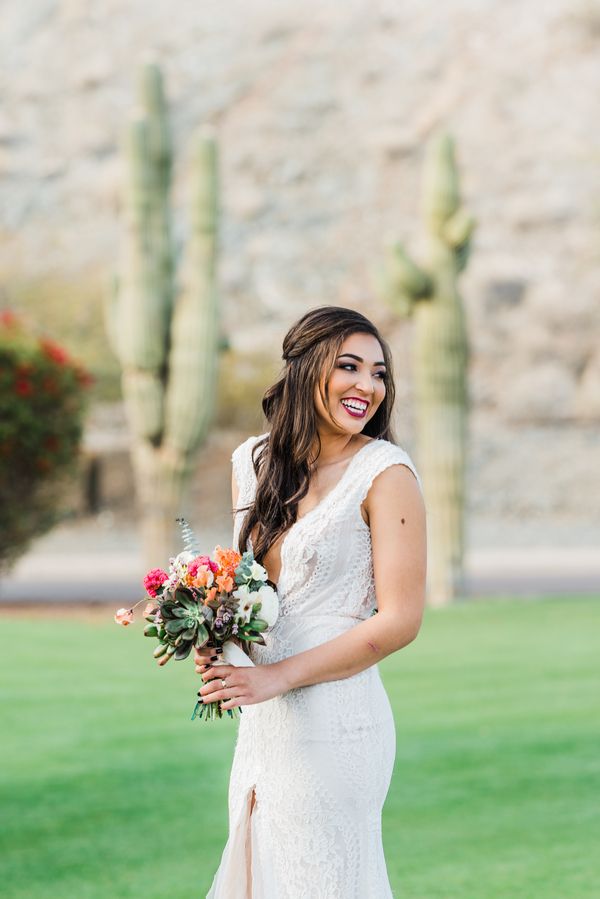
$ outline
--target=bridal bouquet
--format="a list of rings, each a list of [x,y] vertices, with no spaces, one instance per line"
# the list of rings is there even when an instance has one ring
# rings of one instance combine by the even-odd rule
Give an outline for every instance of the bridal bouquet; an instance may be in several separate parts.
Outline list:
[[[144,584],[147,595],[130,609],[119,609],[115,615],[116,622],[127,627],[133,620],[135,606],[146,601],[144,635],[159,641],[153,654],[161,667],[171,659],[182,660],[188,657],[193,648],[212,647],[220,656],[222,663],[248,666],[254,664],[240,647],[241,641],[266,644],[262,633],[274,624],[279,613],[277,592],[267,582],[267,572],[254,558],[250,551],[241,555],[234,550],[215,547],[212,556],[199,554],[197,539],[185,520],[178,519],[183,535],[185,549],[169,561],[169,570],[153,569],[145,575]],[[205,716],[205,720],[223,717],[220,702],[204,703],[198,701],[194,709],[191,720]],[[236,708],[226,710],[230,717],[235,717]]]

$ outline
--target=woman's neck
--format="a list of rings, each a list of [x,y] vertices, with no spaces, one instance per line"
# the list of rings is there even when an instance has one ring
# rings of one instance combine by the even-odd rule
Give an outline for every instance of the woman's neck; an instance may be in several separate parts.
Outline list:
[[[318,452],[318,445],[313,446],[312,467],[319,469],[329,465],[335,464],[350,458],[356,450],[356,446],[358,442],[356,435],[324,435],[320,434],[321,447],[318,457],[314,459],[314,455]]]

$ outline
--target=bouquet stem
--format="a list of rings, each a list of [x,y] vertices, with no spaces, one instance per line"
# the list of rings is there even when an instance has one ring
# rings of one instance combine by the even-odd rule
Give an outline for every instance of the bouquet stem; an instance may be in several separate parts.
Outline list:
[[[224,711],[221,707],[221,700],[209,703],[205,703],[198,699],[192,713],[191,720],[204,718],[204,720],[212,720],[223,718]],[[242,707],[234,707],[236,708],[224,710],[230,718],[237,719],[242,712]]]

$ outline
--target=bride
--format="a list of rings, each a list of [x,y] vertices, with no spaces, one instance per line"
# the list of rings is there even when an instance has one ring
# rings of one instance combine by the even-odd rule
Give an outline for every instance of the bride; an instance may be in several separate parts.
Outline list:
[[[205,682],[200,691],[202,701],[221,700],[224,710],[243,706],[229,783],[229,837],[207,899],[385,899],[392,896],[382,844],[381,814],[393,771],[396,743],[393,715],[376,663],[414,640],[420,628],[425,600],[426,558],[426,519],[420,479],[407,452],[395,443],[390,424],[394,395],[391,350],[374,325],[359,312],[336,306],[321,306],[306,313],[290,328],[283,342],[284,369],[279,380],[266,391],[261,405],[271,430],[245,440],[233,453],[234,545],[253,551],[279,593],[281,615],[265,637],[266,645],[248,644],[249,667],[226,665],[205,649],[196,651],[196,670]]]

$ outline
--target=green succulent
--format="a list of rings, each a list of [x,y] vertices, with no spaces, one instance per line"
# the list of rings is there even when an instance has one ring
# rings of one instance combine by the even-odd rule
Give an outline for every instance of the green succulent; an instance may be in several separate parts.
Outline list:
[[[156,611],[146,617],[149,623],[144,630],[144,635],[158,638],[160,642],[154,653],[155,658],[159,658],[170,649],[176,660],[181,660],[188,657],[194,645],[199,648],[207,644],[210,638],[210,633],[208,628],[214,616],[213,609],[207,605],[190,590],[178,587],[173,594],[167,593],[159,599]]]

